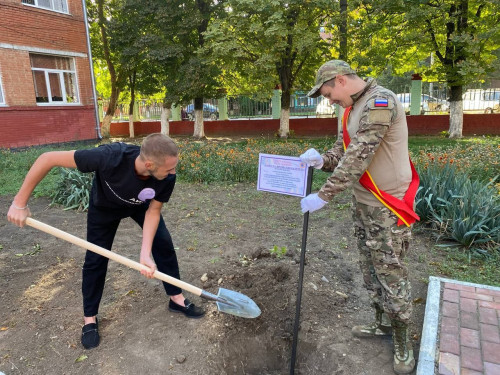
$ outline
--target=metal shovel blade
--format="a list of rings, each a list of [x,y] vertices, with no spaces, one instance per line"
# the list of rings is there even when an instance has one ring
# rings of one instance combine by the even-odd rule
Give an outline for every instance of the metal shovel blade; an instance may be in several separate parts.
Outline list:
[[[219,311],[241,317],[246,318],[256,318],[261,314],[261,310],[253,300],[241,293],[226,289],[222,288],[219,288],[216,303]]]

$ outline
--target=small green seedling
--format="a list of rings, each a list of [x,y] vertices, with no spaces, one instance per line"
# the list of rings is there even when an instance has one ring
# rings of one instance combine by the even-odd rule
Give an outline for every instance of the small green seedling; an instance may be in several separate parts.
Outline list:
[[[275,255],[278,258],[280,258],[284,256],[287,252],[287,247],[285,246],[279,247],[276,245],[275,245],[269,250],[271,254],[271,255]]]

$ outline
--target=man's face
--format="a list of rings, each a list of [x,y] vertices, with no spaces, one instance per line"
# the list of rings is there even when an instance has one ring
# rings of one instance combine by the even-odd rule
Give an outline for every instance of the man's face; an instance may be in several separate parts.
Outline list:
[[[175,174],[175,170],[178,163],[178,157],[170,156],[165,158],[164,164],[153,163],[152,166],[147,168],[149,175],[158,180],[163,180],[171,174]]]
[[[336,82],[333,87],[328,84],[323,84],[319,90],[321,95],[329,100],[330,105],[337,104],[344,108],[346,108],[354,103],[346,89],[347,79],[345,76],[338,75],[332,81]]]

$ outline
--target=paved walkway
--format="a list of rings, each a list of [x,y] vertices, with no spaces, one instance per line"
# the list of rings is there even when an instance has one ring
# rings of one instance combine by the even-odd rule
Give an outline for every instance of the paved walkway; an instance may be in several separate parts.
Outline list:
[[[500,375],[500,288],[434,277],[430,277],[420,351],[417,371],[417,375]]]

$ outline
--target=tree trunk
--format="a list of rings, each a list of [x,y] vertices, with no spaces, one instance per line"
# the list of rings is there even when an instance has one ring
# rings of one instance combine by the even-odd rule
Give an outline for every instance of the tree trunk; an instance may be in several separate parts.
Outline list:
[[[135,70],[130,78],[129,76],[130,91],[131,95],[131,99],[129,105],[129,134],[130,138],[135,138],[134,123],[134,117],[135,95],[135,83],[136,73]]]
[[[103,138],[109,138],[110,136],[110,126],[112,121],[113,115],[111,114],[106,113],[106,114],[103,119],[101,129],[101,134]]]
[[[203,110],[194,109],[194,113],[195,117],[194,126],[194,132],[193,137],[197,138],[201,138],[200,139],[205,137],[204,129],[203,114]]]
[[[463,128],[463,111],[462,90],[462,86],[451,86],[450,91],[450,111],[449,138],[462,138]]]
[[[119,89],[115,86],[116,87],[112,87],[111,94],[105,116],[102,123],[101,134],[103,138],[109,138],[110,134],[110,125],[115,112],[117,108],[118,98],[120,93]]]
[[[129,137],[131,138],[135,138],[134,125],[134,123],[133,114],[129,114]]]
[[[290,89],[288,89],[288,81],[285,87],[282,91],[281,104],[280,125],[279,134],[280,138],[288,138],[289,134],[289,127],[290,105]]]
[[[204,138],[205,136],[204,130],[203,113],[203,98],[195,98],[194,101],[194,113],[195,117],[194,126],[194,130],[193,137],[198,138]]]
[[[339,28],[339,39],[340,37],[339,46],[339,59],[346,61],[348,60],[348,38],[347,34],[348,12],[347,14],[348,7],[347,0],[340,0],[340,14],[341,18]]]
[[[463,105],[462,101],[455,101],[450,103],[450,121],[449,134],[449,138],[462,138],[463,128]]]
[[[169,120],[171,113],[171,103],[166,103],[164,102],[162,106],[161,119],[161,133],[165,135],[169,136]]]
[[[279,134],[281,138],[286,138],[288,137],[290,133],[289,126],[289,121],[290,109],[288,108],[283,108],[281,109],[280,122],[280,129]]]

